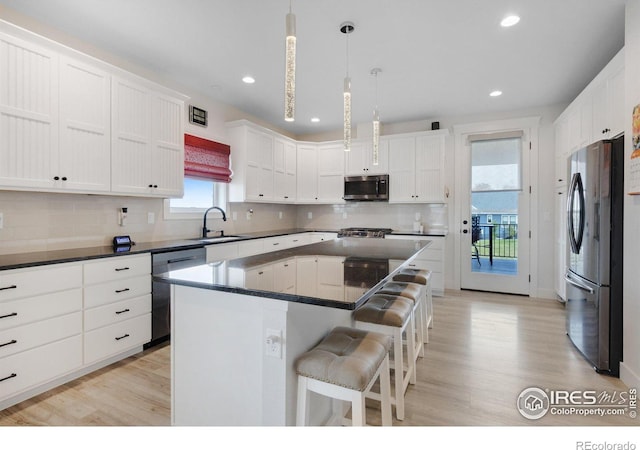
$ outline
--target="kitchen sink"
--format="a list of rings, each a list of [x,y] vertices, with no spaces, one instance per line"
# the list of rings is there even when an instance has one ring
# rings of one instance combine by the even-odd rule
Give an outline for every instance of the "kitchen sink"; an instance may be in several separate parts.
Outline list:
[[[194,239],[201,242],[206,243],[218,243],[232,241],[245,238],[244,236],[232,235],[226,235],[228,236],[223,236],[207,238],[200,238]]]

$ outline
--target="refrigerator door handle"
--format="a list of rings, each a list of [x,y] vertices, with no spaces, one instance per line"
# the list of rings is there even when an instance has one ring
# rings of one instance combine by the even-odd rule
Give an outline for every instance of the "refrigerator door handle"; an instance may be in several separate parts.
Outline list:
[[[581,283],[580,283],[572,278],[571,278],[569,274],[565,274],[565,281],[577,288],[587,292],[590,294],[594,294],[594,289]]]
[[[580,173],[575,173],[572,178],[568,196],[567,214],[568,216],[568,231],[571,247],[574,254],[579,254],[583,238],[585,221],[585,202],[583,185]],[[574,218],[574,198],[576,191],[579,196],[579,229],[576,237]]]

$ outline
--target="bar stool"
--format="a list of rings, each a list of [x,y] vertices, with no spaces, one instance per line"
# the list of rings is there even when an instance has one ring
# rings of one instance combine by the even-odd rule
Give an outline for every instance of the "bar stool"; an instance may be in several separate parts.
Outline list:
[[[389,354],[392,338],[383,334],[347,327],[336,327],[317,345],[297,358],[295,368],[298,375],[298,389],[296,425],[300,426],[307,425],[309,414],[309,393],[314,392],[329,397],[351,403],[351,424],[355,426],[364,426],[366,422],[365,398],[378,378],[380,379],[380,394],[382,421],[383,426],[392,426]],[[339,420],[345,420],[342,415]]]
[[[393,277],[393,281],[417,283],[426,287],[426,295],[425,299],[426,303],[425,314],[425,320],[427,328],[433,328],[433,312],[432,289],[431,281],[432,273],[429,269],[425,269],[403,268]],[[428,338],[428,334],[424,337]]]
[[[393,337],[393,361],[391,365],[395,378],[395,385],[390,402],[396,406],[396,416],[398,420],[403,420],[405,411],[404,400],[404,395],[409,384],[416,384],[415,328],[413,318],[413,302],[407,298],[399,296],[383,294],[374,294],[364,305],[354,311],[353,317],[356,328],[380,333]],[[407,342],[406,371],[403,345],[403,333]],[[368,398],[378,399],[375,393],[369,393]]]
[[[392,281],[387,283],[376,293],[400,296],[410,299],[414,304],[413,311],[414,321],[416,332],[416,344],[415,353],[420,357],[424,357],[424,343],[428,343],[428,337],[424,336],[428,331],[425,321],[425,315],[424,310],[425,306],[426,290],[423,285],[416,283],[409,283]]]

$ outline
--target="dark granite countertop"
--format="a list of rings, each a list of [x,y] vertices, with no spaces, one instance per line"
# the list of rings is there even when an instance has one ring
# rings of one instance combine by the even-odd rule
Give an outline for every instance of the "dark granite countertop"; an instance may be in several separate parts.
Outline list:
[[[202,242],[197,239],[172,240],[138,243],[128,248],[121,248],[117,251],[111,246],[105,246],[78,248],[19,253],[0,255],[0,271],[5,270],[68,262],[81,261],[109,257],[145,253],[156,253],[177,250],[184,250],[212,245],[216,245],[216,242]],[[231,242],[300,233],[313,232],[331,232],[326,230],[297,229],[292,229],[256,232],[243,234],[240,238]],[[222,240],[219,244],[226,243]]]
[[[413,241],[353,238],[341,238],[294,248],[247,257],[216,262],[173,271],[154,276],[154,280],[198,288],[223,291],[239,294],[277,299],[352,310],[364,303],[375,291],[393,276],[400,265],[411,260],[424,248],[431,244],[429,240]],[[274,283],[262,283],[253,275],[259,271],[265,274],[278,265],[287,264],[295,260],[297,267],[293,269],[297,275],[295,292],[280,292]],[[312,261],[324,263],[323,275],[333,274],[334,277],[329,284],[334,288],[321,293],[321,289],[314,290],[312,277],[307,277],[301,265]],[[354,298],[349,299],[347,294],[349,286],[354,288],[360,293]]]

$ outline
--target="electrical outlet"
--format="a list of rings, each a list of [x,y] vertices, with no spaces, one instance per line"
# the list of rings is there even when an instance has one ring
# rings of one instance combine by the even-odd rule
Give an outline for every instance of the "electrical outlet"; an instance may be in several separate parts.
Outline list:
[[[148,224],[154,224],[155,222],[155,214],[152,212],[148,212]]]
[[[308,212],[307,217],[309,218],[307,219],[312,219],[313,216],[312,212]]]
[[[232,220],[235,221],[237,220],[237,213],[238,212],[234,211],[232,213]]]
[[[271,357],[278,358],[278,359],[282,357],[282,330],[266,329],[265,348],[265,355]]]
[[[4,213],[0,212],[0,229],[3,229],[4,223],[3,218],[3,214]]]
[[[415,215],[415,221],[420,221],[421,219],[421,214],[420,212],[416,212]]]
[[[283,212],[281,211],[279,211],[278,214],[279,219],[282,219],[283,217]]]
[[[343,212],[342,214],[342,218],[345,219],[347,219],[347,212]]]

